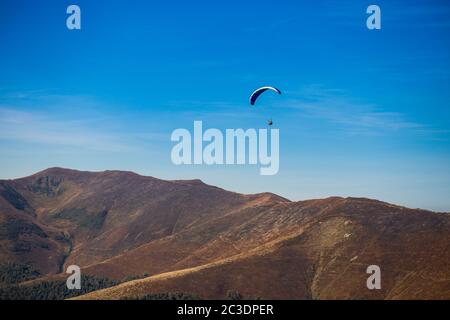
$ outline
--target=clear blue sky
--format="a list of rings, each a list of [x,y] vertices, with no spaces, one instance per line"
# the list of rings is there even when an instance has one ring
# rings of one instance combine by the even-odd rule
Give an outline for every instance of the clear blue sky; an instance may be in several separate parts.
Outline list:
[[[123,169],[167,179],[194,178],[231,190],[248,193],[271,191],[295,200],[337,195],[370,197],[409,206],[450,212],[450,2],[444,1],[170,1],[43,0],[34,1],[0,1],[0,178],[13,178],[27,175],[53,165],[85,170]],[[179,127],[191,128],[194,120],[203,120],[205,127],[230,128],[263,128],[267,113],[273,118],[281,139],[280,172],[274,176],[260,176],[256,166],[174,166],[170,159],[170,132]],[[251,110],[247,102],[248,96],[256,87],[273,84],[284,92],[282,96],[266,95],[259,110]],[[80,5],[82,13],[82,31],[69,31],[66,27],[66,7],[71,4]],[[382,28],[379,32],[366,29],[366,7],[374,3],[382,8]]]

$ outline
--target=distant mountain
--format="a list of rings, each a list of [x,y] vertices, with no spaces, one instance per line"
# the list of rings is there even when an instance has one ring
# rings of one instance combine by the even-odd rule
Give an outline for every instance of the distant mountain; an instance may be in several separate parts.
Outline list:
[[[29,265],[38,270],[44,279],[61,278],[66,275],[57,275],[69,265],[75,264],[81,267],[84,274],[118,280],[145,274],[145,279],[131,281],[85,295],[79,298],[112,299],[131,298],[167,292],[184,292],[204,298],[223,298],[228,290],[234,290],[247,297],[299,299],[450,299],[450,214],[410,209],[370,199],[333,197],[325,199],[293,202],[270,193],[243,195],[207,185],[199,180],[181,181],[167,181],[121,171],[87,172],[58,168],[51,168],[24,178],[13,180],[0,180],[0,262],[14,262]],[[366,285],[368,265],[379,265],[382,273],[382,290],[368,290]]]

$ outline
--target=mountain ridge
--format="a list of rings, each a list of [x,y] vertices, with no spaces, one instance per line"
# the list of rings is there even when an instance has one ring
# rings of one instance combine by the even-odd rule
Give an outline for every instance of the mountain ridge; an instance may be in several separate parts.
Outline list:
[[[445,266],[450,260],[450,214],[417,209],[412,209],[366,198],[336,197],[298,201],[291,201],[270,192],[249,195],[241,194],[208,185],[199,180],[163,180],[126,171],[113,170],[89,172],[53,167],[23,178],[0,181],[0,262],[7,261],[30,264],[42,271],[43,279],[64,278],[63,270],[70,264],[79,265],[85,274],[116,279],[148,273],[148,278],[138,281],[134,290],[131,283],[89,294],[80,298],[112,298],[116,299],[174,290],[193,293],[204,298],[219,298],[225,296],[227,288],[242,291],[247,296],[259,296],[264,298],[333,299],[357,297],[367,299],[416,297],[414,284],[404,287],[409,277],[420,284],[421,298],[450,298],[450,275]],[[382,292],[370,292],[364,286],[367,275],[361,266],[381,261],[389,271],[385,279],[388,288]],[[164,278],[167,273],[174,277]]]

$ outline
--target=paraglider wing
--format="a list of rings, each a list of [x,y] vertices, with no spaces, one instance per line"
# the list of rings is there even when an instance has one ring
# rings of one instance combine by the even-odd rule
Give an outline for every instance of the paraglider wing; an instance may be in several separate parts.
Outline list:
[[[259,96],[266,91],[269,90],[275,91],[276,93],[281,94],[281,91],[274,87],[266,86],[264,87],[262,87],[254,91],[250,97],[250,104],[253,105],[254,105]]]

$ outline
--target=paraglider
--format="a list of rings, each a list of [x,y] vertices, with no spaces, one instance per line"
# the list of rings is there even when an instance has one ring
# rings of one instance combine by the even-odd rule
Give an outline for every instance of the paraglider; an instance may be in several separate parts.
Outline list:
[[[264,86],[254,91],[251,95],[249,100],[251,105],[255,105],[256,102],[260,95],[266,91],[269,90],[273,91],[279,94],[281,94],[281,91],[278,89],[274,87],[268,86]],[[268,126],[272,126],[273,122],[270,118],[267,122]]]
[[[271,90],[279,94],[281,94],[281,91],[274,87],[266,86],[258,89],[253,92],[250,97],[250,103],[251,105],[255,105],[256,101],[261,94],[268,90]]]

